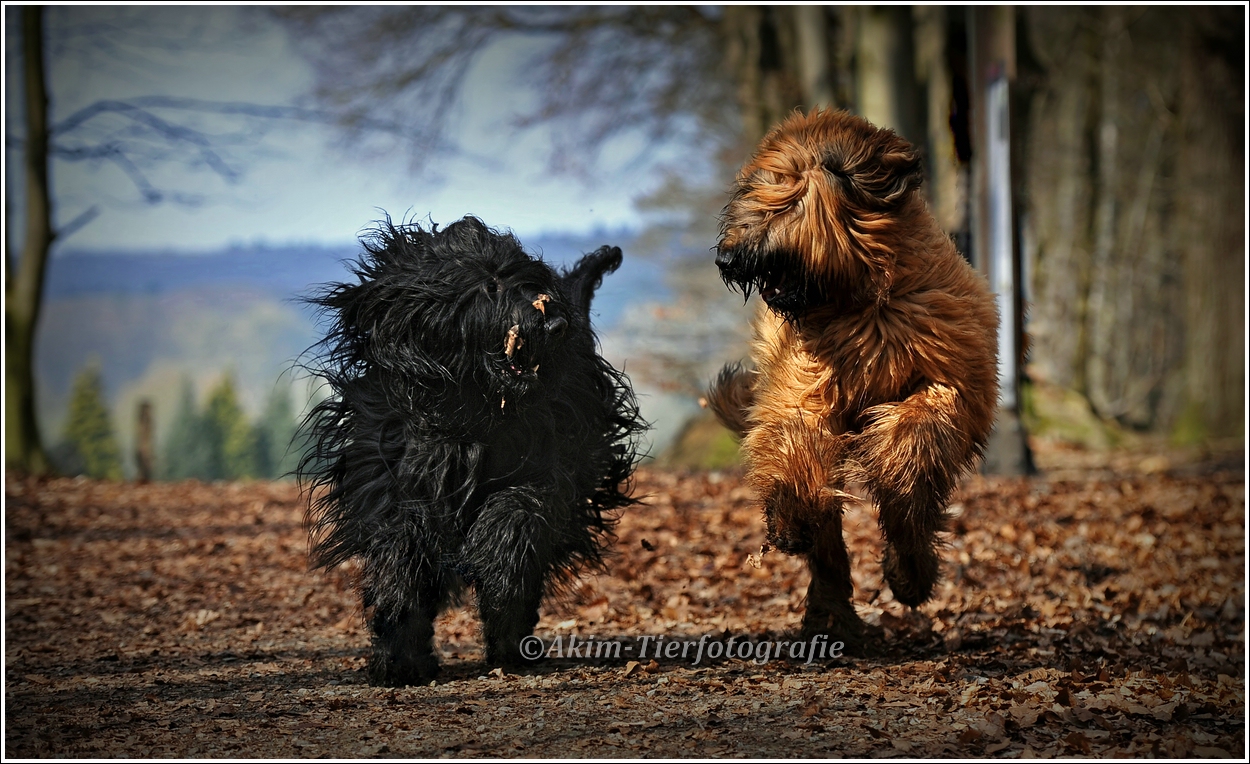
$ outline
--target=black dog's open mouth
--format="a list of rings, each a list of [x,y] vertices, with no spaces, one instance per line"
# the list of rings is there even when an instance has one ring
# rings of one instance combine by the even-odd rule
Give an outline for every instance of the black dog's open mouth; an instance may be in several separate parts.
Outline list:
[[[504,355],[506,360],[504,364],[505,374],[517,379],[536,379],[541,365],[528,352],[525,340],[521,333],[519,324],[514,324],[507,332],[504,339]]]

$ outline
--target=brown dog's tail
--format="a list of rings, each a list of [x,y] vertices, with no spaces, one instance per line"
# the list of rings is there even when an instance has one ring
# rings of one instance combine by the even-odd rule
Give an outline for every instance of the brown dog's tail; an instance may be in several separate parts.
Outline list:
[[[747,421],[747,413],[754,401],[753,383],[754,379],[754,372],[743,368],[742,363],[734,363],[724,366],[700,403],[711,410],[722,424],[741,438],[749,428]]]

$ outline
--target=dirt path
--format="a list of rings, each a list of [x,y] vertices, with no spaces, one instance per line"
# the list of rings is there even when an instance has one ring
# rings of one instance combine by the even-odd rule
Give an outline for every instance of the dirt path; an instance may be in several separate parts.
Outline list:
[[[736,477],[641,472],[637,489],[651,498],[623,518],[613,560],[560,601],[547,603],[537,633],[549,648],[557,637],[623,645],[619,659],[555,658],[520,676],[483,664],[472,617],[462,608],[443,615],[437,633],[446,671],[432,686],[394,690],[367,687],[362,671],[367,640],[348,570],[308,573],[298,495],[287,484],[175,484],[138,486],[71,480],[6,484],[5,757],[734,756],[1245,756],[1245,480],[1240,472],[1181,479],[1157,475],[1074,481],[969,481],[957,499],[958,518],[945,553],[947,580],[919,613],[908,613],[882,588],[874,518],[863,506],[851,509],[846,524],[856,567],[857,603],[866,619],[882,628],[883,653],[873,659],[692,661],[698,642],[780,641],[799,624],[806,575],[798,561],[773,552],[755,569],[746,560],[763,541],[763,525]],[[685,660],[639,656],[645,636],[693,642]]]

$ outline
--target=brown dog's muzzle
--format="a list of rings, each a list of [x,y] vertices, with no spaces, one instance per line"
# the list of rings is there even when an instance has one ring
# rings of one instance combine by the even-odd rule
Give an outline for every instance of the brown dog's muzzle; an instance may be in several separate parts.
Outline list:
[[[744,290],[748,298],[750,294],[749,289],[756,276],[752,271],[751,258],[742,246],[718,247],[715,262],[726,284]]]

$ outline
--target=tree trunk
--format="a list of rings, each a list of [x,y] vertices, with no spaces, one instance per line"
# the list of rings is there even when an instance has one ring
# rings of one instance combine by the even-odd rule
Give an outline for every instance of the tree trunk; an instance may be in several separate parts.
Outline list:
[[[947,8],[943,6],[914,6],[913,11],[915,26],[915,75],[924,94],[927,118],[927,162],[928,180],[926,186],[931,210],[944,231],[952,234],[967,227],[967,200],[966,179],[962,179],[951,123],[953,95],[952,74],[947,63]]]
[[[831,9],[817,5],[800,5],[791,8],[796,41],[798,76],[804,106],[810,108],[819,106],[828,107],[836,105],[833,72],[830,62],[830,51],[828,14]]]
[[[1183,135],[1178,164],[1178,224],[1173,229],[1173,244],[1181,259],[1184,279],[1185,328],[1182,388],[1174,434],[1182,441],[1196,442],[1215,437],[1244,436],[1244,280],[1245,276],[1244,93],[1243,67],[1244,43],[1241,10],[1233,8],[1204,8],[1186,13],[1182,40],[1180,106]]]
[[[139,483],[149,483],[154,477],[154,430],[151,401],[145,397],[139,401],[137,408],[137,415],[135,445],[136,478]]]
[[[987,277],[999,305],[999,405],[996,425],[987,448],[983,470],[989,474],[1020,475],[1034,472],[1031,452],[1020,418],[1020,386],[1023,343],[1019,256],[1012,169],[1012,149],[1010,111],[1010,89],[1016,73],[1015,15],[1012,7],[977,7],[969,10],[970,83],[972,108],[973,158],[973,262]]]
[[[43,8],[38,6],[22,7],[24,85],[26,102],[26,140],[24,148],[26,222],[21,259],[6,278],[6,463],[10,468],[34,474],[45,472],[50,467],[43,448],[36,418],[33,360],[34,338],[41,305],[47,258],[54,236],[51,221],[51,205],[48,181],[48,112],[43,55]]]
[[[1088,291],[1092,225],[1089,212],[1093,203],[1091,150],[1086,144],[1093,112],[1091,79],[1097,67],[1090,50],[1095,46],[1091,11],[1083,9],[1026,8],[1031,47],[1044,69],[1043,83],[1035,95],[1031,109],[1028,152],[1030,217],[1034,303],[1030,312],[1029,330],[1033,349],[1030,373],[1034,378],[1072,389],[1082,388],[1085,377],[1085,308]]]
[[[1094,242],[1092,272],[1088,302],[1088,322],[1089,350],[1086,356],[1086,393],[1095,410],[1106,417],[1116,396],[1113,389],[1115,356],[1123,352],[1123,337],[1119,335],[1115,312],[1116,303],[1125,297],[1124,284],[1118,280],[1116,266],[1118,198],[1120,189],[1118,144],[1120,121],[1120,49],[1125,33],[1124,8],[1117,6],[1102,8],[1101,51],[1099,73],[1099,119],[1095,152],[1097,205],[1094,210]],[[1121,292],[1115,298],[1109,293],[1114,290]]]
[[[738,86],[738,97],[743,117],[744,137],[752,146],[803,101],[796,57],[796,33],[792,15],[779,6],[725,6],[723,13],[723,31],[727,65]]]
[[[879,7],[858,7],[857,41],[856,52],[857,107],[860,114],[877,126],[890,128],[922,149],[926,148],[927,133],[922,116],[924,106],[916,80],[916,69],[914,61],[911,9],[903,6]]]

